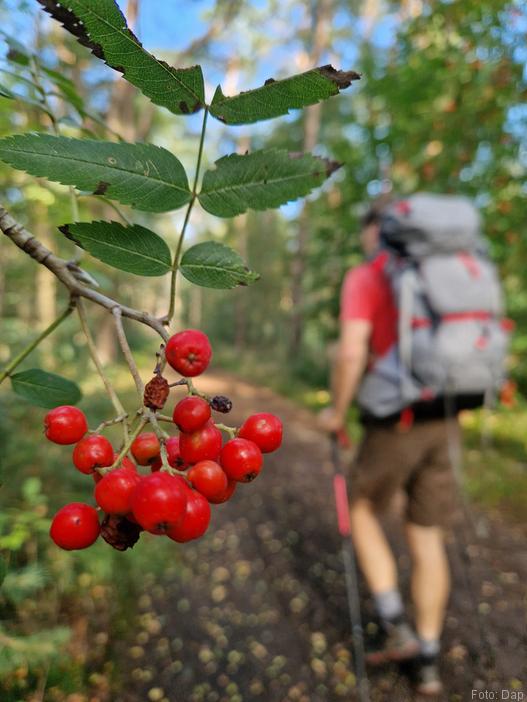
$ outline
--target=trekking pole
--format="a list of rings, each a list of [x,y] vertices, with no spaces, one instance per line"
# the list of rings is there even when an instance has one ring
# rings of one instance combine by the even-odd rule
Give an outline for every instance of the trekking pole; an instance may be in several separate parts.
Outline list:
[[[344,564],[348,605],[352,634],[353,648],[357,685],[360,702],[370,702],[369,685],[365,667],[364,637],[361,621],[360,603],[358,587],[358,578],[355,554],[351,537],[350,512],[347,486],[345,477],[342,470],[339,448],[339,434],[331,433],[331,454],[334,472],[333,482],[339,531],[342,537],[342,553]]]

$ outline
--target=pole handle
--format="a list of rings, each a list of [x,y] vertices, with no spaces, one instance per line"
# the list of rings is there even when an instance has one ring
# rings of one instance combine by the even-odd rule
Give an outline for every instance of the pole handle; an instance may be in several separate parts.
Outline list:
[[[344,537],[349,537],[351,534],[350,513],[346,482],[345,478],[342,474],[338,473],[334,476],[333,482],[339,533]]]

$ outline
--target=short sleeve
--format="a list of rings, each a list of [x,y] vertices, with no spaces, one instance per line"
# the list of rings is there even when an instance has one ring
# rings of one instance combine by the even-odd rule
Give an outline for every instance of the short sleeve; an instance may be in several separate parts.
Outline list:
[[[366,320],[373,322],[379,305],[379,287],[377,277],[370,267],[365,265],[361,265],[347,272],[341,289],[340,312],[340,317],[341,321],[348,321],[357,319]]]

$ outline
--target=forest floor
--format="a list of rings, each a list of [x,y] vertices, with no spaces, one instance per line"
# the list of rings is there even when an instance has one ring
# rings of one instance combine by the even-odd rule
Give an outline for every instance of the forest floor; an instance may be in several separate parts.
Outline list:
[[[112,657],[117,673],[117,687],[112,698],[116,702],[332,702],[357,700],[342,562],[332,492],[332,470],[327,439],[314,428],[314,415],[272,392],[219,373],[200,382],[200,389],[212,394],[225,394],[233,399],[232,424],[238,424],[252,411],[271,411],[284,419],[285,437],[281,451],[266,457],[262,475],[251,485],[239,485],[231,502],[215,507],[209,533],[194,545],[179,546],[178,557],[162,577],[147,576],[136,616],[129,623],[129,636],[113,645]],[[482,699],[520,699],[526,681],[527,639],[525,617],[527,598],[527,556],[524,527],[506,522],[498,512],[475,512],[478,533],[459,527],[447,537],[453,585],[444,632],[442,666],[445,690],[441,700],[462,701],[475,699],[472,690],[481,690]],[[409,672],[392,665],[369,671],[372,701],[406,702],[414,699]],[[402,591],[409,595],[409,562],[396,513],[387,516],[387,531],[398,556]],[[371,605],[361,582],[364,629],[373,632]],[[468,550],[470,566],[464,565],[463,550]]]

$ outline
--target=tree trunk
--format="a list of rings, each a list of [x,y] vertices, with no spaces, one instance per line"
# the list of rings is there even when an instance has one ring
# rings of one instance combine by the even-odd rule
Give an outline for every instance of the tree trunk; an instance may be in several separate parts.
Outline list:
[[[291,295],[292,301],[292,310],[290,352],[292,358],[296,357],[301,348],[303,336],[304,318],[304,301],[303,280],[306,268],[306,261],[307,251],[310,234],[310,224],[308,210],[309,204],[305,202],[299,218],[296,245],[291,267],[292,285]],[[319,65],[324,51],[329,45],[329,30],[333,9],[333,0],[318,0],[315,4],[313,23],[312,46],[308,56],[309,67],[315,67]],[[321,121],[321,103],[306,108],[304,123],[303,150],[310,153],[318,143]]]

